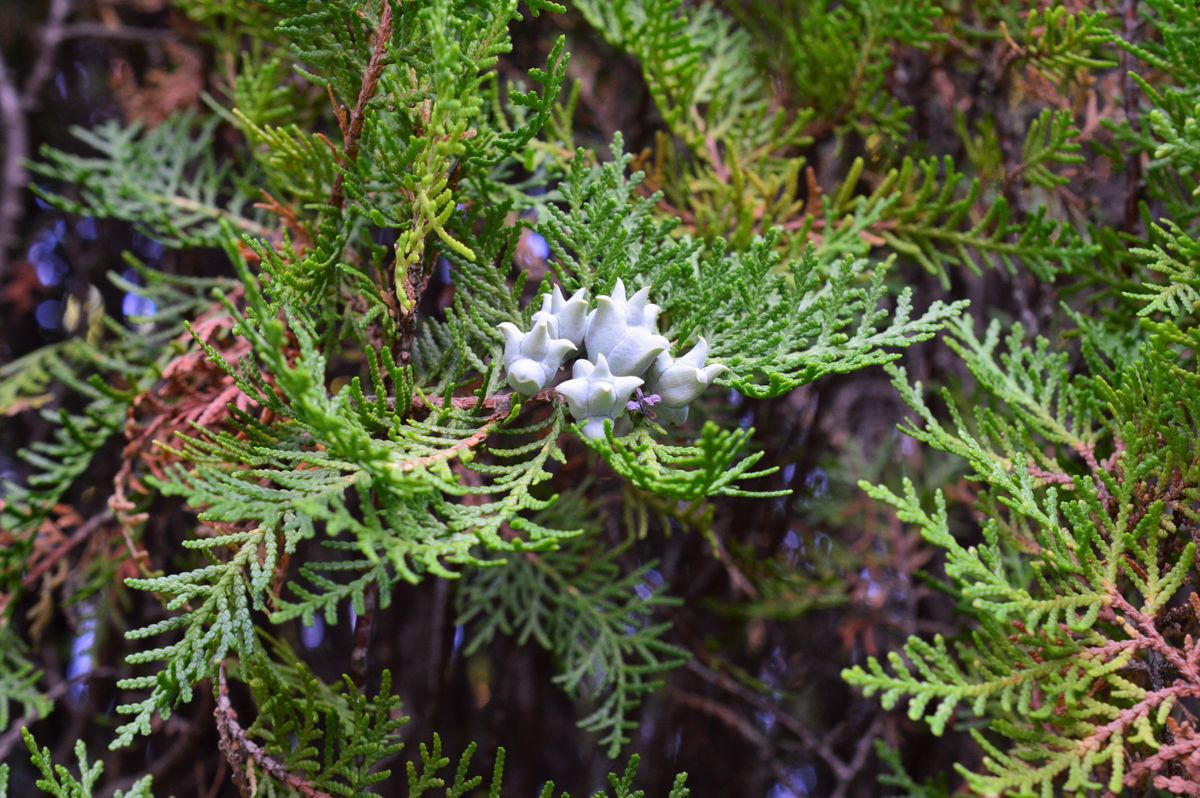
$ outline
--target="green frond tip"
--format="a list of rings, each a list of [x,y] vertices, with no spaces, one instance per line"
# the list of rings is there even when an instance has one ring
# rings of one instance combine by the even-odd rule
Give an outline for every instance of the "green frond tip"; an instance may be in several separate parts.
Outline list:
[[[877,694],[884,709],[893,709],[902,698],[908,701],[908,716],[913,720],[925,720],[935,735],[942,735],[960,704],[966,704],[974,715],[982,715],[990,706],[1019,707],[1028,712],[1038,680],[1056,674],[1058,663],[1031,667],[1014,675],[996,667],[990,660],[975,664],[982,669],[980,673],[967,672],[956,661],[939,635],[932,644],[914,637],[906,644],[903,657],[894,651],[889,656],[890,673],[876,658],[869,658],[866,669],[858,666],[844,670],[841,677],[848,683],[861,688],[866,696]]]
[[[559,3],[548,0],[525,0],[533,16],[538,16],[541,12],[546,11],[551,13],[562,14],[566,12],[566,7]]]
[[[249,687],[257,708],[255,721],[246,732],[289,773],[311,773],[311,786],[329,795],[350,796],[374,794],[372,787],[387,782],[393,773],[385,764],[402,752],[401,729],[409,720],[400,713],[400,700],[392,691],[391,673],[385,669],[381,674],[379,690],[371,696],[356,688],[349,676],[330,686],[319,680],[288,645],[263,634],[264,648],[271,648],[271,659],[260,653],[242,659],[237,672]],[[465,777],[465,766],[459,770]]]
[[[1145,281],[1137,290],[1126,292],[1127,296],[1143,305],[1137,313],[1141,316],[1164,316],[1177,319],[1185,318],[1200,309],[1200,240],[1188,234],[1182,227],[1169,219],[1151,227],[1151,246],[1135,248],[1129,250],[1162,278],[1158,281]]]
[[[14,720],[14,706],[21,708],[17,717],[28,719],[44,718],[52,712],[55,703],[36,686],[43,675],[28,658],[28,647],[15,633],[11,625],[0,630],[0,727],[8,728]]]
[[[876,740],[874,746],[878,759],[892,772],[879,775],[879,784],[894,788],[901,791],[892,794],[887,798],[949,798],[950,794],[943,777],[931,782],[919,783],[904,769],[899,752],[881,740]]]
[[[461,586],[457,599],[459,623],[469,626],[467,653],[479,650],[499,634],[512,635],[522,644],[532,640],[555,654],[560,672],[553,680],[573,697],[586,701],[593,711],[579,721],[580,727],[596,734],[609,756],[616,756],[636,726],[634,715],[643,697],[659,687],[667,673],[687,661],[687,652],[667,642],[669,624],[653,621],[656,612],[676,605],[678,601],[647,585],[647,577],[655,563],[647,563],[625,574],[617,561],[627,547],[610,548],[589,535],[567,541],[560,549],[531,556],[509,554],[505,567],[474,572]]]
[[[72,134],[98,154],[93,157],[78,156],[46,146],[42,151],[43,160],[30,166],[35,175],[57,184],[54,188],[35,186],[35,192],[49,202],[69,212],[130,221],[160,243],[177,248],[220,246],[224,239],[221,222],[227,222],[240,232],[266,238],[272,235],[251,204],[257,199],[242,182],[235,179],[231,165],[218,163],[214,156],[214,135],[220,120],[215,118],[202,122],[192,113],[174,115],[152,129],[110,121],[92,129],[72,128]]]
[[[54,398],[48,389],[58,380],[61,373],[86,364],[89,359],[90,349],[85,342],[79,339],[69,339],[62,342],[44,346],[0,366],[0,415],[7,416],[42,407]]]
[[[933,337],[951,319],[961,314],[967,302],[934,302],[922,313],[915,313],[910,290],[891,298],[885,279],[890,264],[837,253],[821,257],[813,247],[785,261],[779,251],[780,231],[753,239],[745,249],[733,250],[724,240],[702,241],[676,236],[677,220],[663,219],[656,209],[658,198],[638,196],[641,173],[627,174],[629,160],[620,138],[613,139],[613,160],[598,165],[577,153],[560,188],[563,202],[548,204],[536,228],[547,240],[559,279],[569,291],[582,287],[602,292],[620,279],[628,286],[652,285],[655,304],[663,306],[664,335],[673,342],[689,342],[705,337],[712,357],[730,370],[717,381],[753,398],[775,397],[829,374],[844,373],[894,360],[901,349]]]
[[[611,424],[606,424],[605,437],[593,439],[581,435],[581,439],[617,473],[642,491],[686,502],[698,501],[715,495],[768,497],[787,496],[791,491],[754,491],[740,488],[741,481],[765,477],[778,472],[777,466],[753,471],[753,466],[762,458],[762,452],[748,453],[744,452],[753,435],[754,429],[725,429],[711,420],[705,422],[700,437],[692,445],[676,446],[662,443],[654,435],[651,425],[645,423],[628,435],[614,436]]]
[[[74,750],[78,764],[78,776],[74,775],[67,767],[53,763],[49,747],[39,747],[28,728],[22,728],[21,733],[26,746],[30,752],[32,764],[42,776],[35,782],[37,787],[55,798],[98,798],[97,784],[103,771],[103,763],[98,761],[89,765],[84,741],[77,741]],[[113,791],[113,798],[154,798],[151,791],[152,777],[144,776],[136,781],[128,791],[120,790]],[[0,797],[6,794],[8,769],[5,765],[0,772]]]
[[[1080,131],[1075,127],[1071,113],[1064,111],[1054,112],[1047,108],[1031,122],[1027,132],[1020,163],[1016,168],[1022,179],[1031,184],[1047,189],[1067,184],[1071,181],[1067,176],[1054,172],[1052,167],[1077,165],[1085,162],[1079,141]],[[1010,173],[1009,180],[1016,175]]]

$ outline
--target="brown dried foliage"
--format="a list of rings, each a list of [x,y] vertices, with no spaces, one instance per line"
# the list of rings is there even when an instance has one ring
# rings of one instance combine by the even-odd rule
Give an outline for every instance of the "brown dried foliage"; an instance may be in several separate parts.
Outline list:
[[[143,514],[133,514],[137,506],[130,496],[147,493],[141,478],[146,474],[164,480],[166,467],[178,461],[178,451],[172,446],[179,436],[194,433],[196,428],[218,429],[228,416],[230,405],[246,412],[253,407],[251,400],[237,388],[229,374],[211,360],[203,348],[191,345],[191,334],[185,334],[177,341],[182,352],[167,364],[158,383],[132,403],[126,426],[122,465],[114,481],[114,492],[108,503],[127,528],[146,519]],[[234,321],[223,305],[215,305],[193,325],[194,338],[219,352],[228,362],[235,362],[249,353],[249,343],[231,334]]]
[[[170,39],[163,41],[163,48],[171,67],[156,67],[147,71],[143,80],[139,82],[130,64],[122,59],[113,59],[109,80],[114,98],[127,122],[139,121],[153,127],[175,113],[196,106],[205,88],[205,65],[200,50]]]

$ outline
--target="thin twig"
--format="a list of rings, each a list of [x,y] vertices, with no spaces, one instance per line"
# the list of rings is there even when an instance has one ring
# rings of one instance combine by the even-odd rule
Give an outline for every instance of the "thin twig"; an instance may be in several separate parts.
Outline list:
[[[415,458],[410,460],[395,464],[395,468],[405,473],[410,472],[418,468],[427,467],[437,462],[449,459],[459,453],[479,445],[485,441],[497,424],[507,416],[508,410],[500,409],[493,413],[481,427],[469,436],[444,449],[438,451],[433,454]]]
[[[65,22],[71,11],[71,0],[51,0],[46,20],[41,31],[38,53],[23,88],[18,91],[15,73],[11,73],[0,56],[0,123],[4,130],[4,155],[0,170],[0,280],[7,273],[8,252],[17,242],[17,229],[24,214],[23,191],[29,179],[23,165],[29,154],[29,134],[26,114],[37,106],[41,89],[52,73]]]
[[[41,29],[38,53],[24,86],[22,94],[22,105],[27,112],[36,108],[41,89],[53,73],[55,57],[63,36],[64,25],[72,9],[72,0],[51,0],[46,21]]]
[[[356,161],[359,150],[359,142],[366,116],[366,107],[376,92],[385,64],[386,47],[392,36],[392,14],[391,3],[385,0],[383,6],[373,51],[362,80],[358,97],[354,108],[351,112],[343,134],[343,149],[345,164],[348,167]],[[334,181],[328,204],[341,211],[344,204],[344,172],[339,172]]]
[[[85,522],[68,538],[64,541],[49,555],[32,568],[22,581],[22,587],[28,590],[36,586],[43,574],[87,539],[100,527],[113,519],[113,513],[111,509],[106,509],[93,516]]]
[[[112,678],[117,675],[112,669],[104,668],[96,668],[68,679],[58,681],[47,689],[44,694],[47,699],[53,703],[57,702],[70,688],[82,682],[97,678]],[[20,739],[22,730],[40,719],[40,715],[36,713],[30,713],[14,721],[11,726],[0,737],[0,762],[6,760],[16,743]]]
[[[769,738],[731,707],[710,698],[676,688],[671,691],[672,700],[716,718],[745,738],[754,748],[765,752],[770,745]]]
[[[187,197],[163,194],[154,194],[153,198],[159,201],[170,204],[185,211],[203,213],[213,218],[225,219],[235,226],[258,237],[270,239],[274,237],[274,231],[267,227],[239,215],[218,207],[198,202]]]
[[[362,692],[365,688],[369,664],[369,650],[375,618],[378,609],[379,597],[378,583],[370,582],[363,591],[363,611],[356,615],[354,627],[354,644],[350,659],[350,674],[352,682]]]
[[[289,771],[253,741],[249,739],[237,720],[237,714],[230,702],[224,663],[218,667],[218,688],[214,716],[220,740],[219,747],[230,765],[235,783],[245,796],[252,794],[245,773],[245,763],[250,759],[270,776],[306,798],[333,798],[330,794],[316,788],[304,778]]]
[[[513,396],[510,392],[487,395],[483,401],[483,409],[495,412],[502,411],[506,415],[512,409]],[[414,396],[411,401],[410,410],[414,412],[421,411],[430,411],[443,408],[444,404],[442,397],[436,396]],[[474,410],[481,404],[476,396],[451,397],[451,407],[458,410]],[[559,395],[554,390],[544,390],[531,397],[524,398],[524,403],[554,403]],[[384,402],[389,410],[395,410],[395,397],[384,397]],[[378,403],[376,395],[364,395],[364,400],[370,403]]]
[[[857,754],[848,764],[831,749],[828,739],[824,739],[778,705],[748,688],[726,674],[721,673],[695,660],[690,660],[687,665],[687,669],[709,682],[737,696],[759,710],[770,713],[781,727],[793,735],[809,750],[818,756],[840,781],[851,781],[865,762],[865,757]],[[872,736],[876,729],[874,724],[871,730]]]
[[[4,150],[3,161],[0,165],[0,280],[4,277],[7,269],[9,249],[16,244],[16,230],[23,214],[22,191],[28,179],[22,162],[28,157],[28,127],[20,95],[0,53],[0,124],[4,132]]]

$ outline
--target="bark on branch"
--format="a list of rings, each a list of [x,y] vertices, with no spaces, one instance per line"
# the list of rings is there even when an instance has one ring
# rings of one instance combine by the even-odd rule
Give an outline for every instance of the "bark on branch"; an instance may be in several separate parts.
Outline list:
[[[246,763],[252,762],[270,776],[306,798],[332,798],[331,794],[318,789],[302,777],[292,773],[249,738],[238,722],[237,714],[230,703],[224,663],[218,668],[218,687],[214,716],[219,736],[219,747],[230,766],[235,784],[246,798],[254,794],[246,773]]]

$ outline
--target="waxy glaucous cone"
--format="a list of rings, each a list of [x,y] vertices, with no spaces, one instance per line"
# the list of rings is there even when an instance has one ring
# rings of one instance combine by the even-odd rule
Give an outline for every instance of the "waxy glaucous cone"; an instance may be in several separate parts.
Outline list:
[[[527,334],[510,322],[500,323],[499,328],[505,336],[504,366],[507,372],[507,382],[517,392],[525,396],[532,396],[547,385],[560,368],[566,355],[575,350],[576,346],[568,339],[552,337],[551,323],[548,319],[536,323]]]
[[[618,279],[611,295],[596,297],[597,308],[589,315],[585,339],[588,356],[593,359],[601,355],[605,357],[614,375],[642,375],[657,356],[669,347],[669,340],[657,333],[656,324],[660,308],[648,301],[649,288],[645,287],[627,299],[623,282]]]
[[[551,334],[556,338],[568,340],[578,348],[582,346],[587,328],[588,306],[585,289],[579,289],[569,299],[565,299],[560,287],[555,285],[551,293],[542,296],[542,309],[532,315],[534,324],[544,320],[551,322]]]
[[[573,366],[572,379],[559,384],[556,390],[566,398],[571,415],[576,419],[584,422],[583,435],[595,440],[604,436],[604,419],[615,420],[625,412],[627,402],[635,389],[644,384],[640,377],[614,375],[604,355],[598,354],[595,363],[585,360],[577,360]]]
[[[705,364],[708,352],[708,344],[702,336],[691,350],[676,360],[667,351],[658,355],[650,374],[647,389],[647,394],[658,394],[662,405],[655,411],[666,420],[681,424],[687,418],[687,406],[705,390],[716,376],[728,369],[722,364]]]

